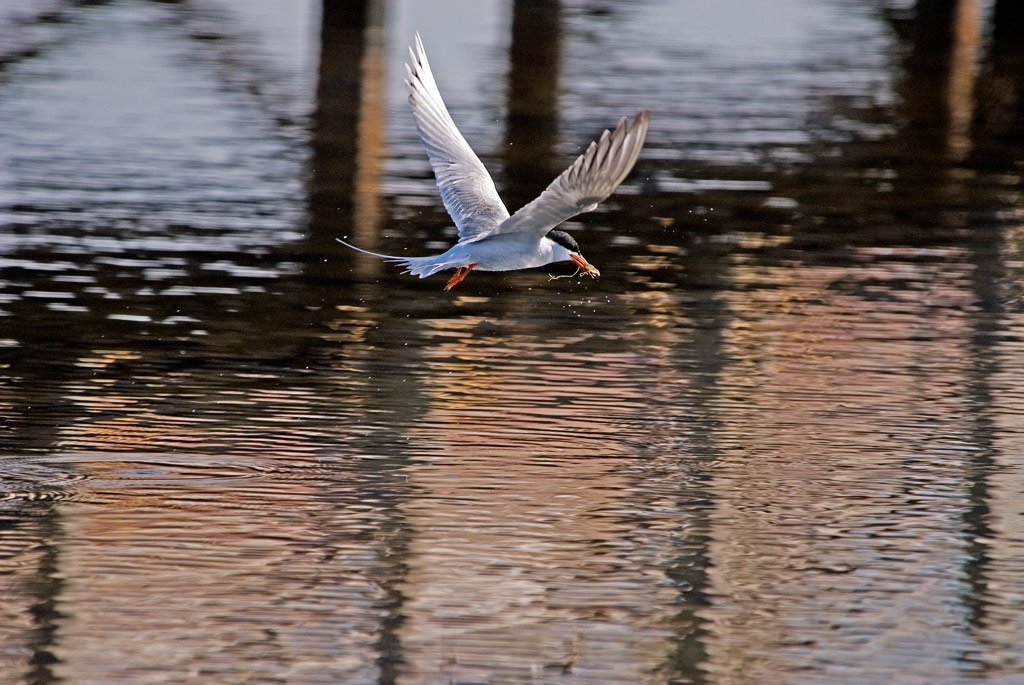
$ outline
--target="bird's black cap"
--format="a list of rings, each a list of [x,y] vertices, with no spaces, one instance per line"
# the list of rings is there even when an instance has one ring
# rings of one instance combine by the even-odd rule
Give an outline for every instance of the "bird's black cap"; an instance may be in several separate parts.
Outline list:
[[[580,254],[580,249],[578,243],[568,233],[558,230],[553,230],[548,233],[546,237],[573,253]]]

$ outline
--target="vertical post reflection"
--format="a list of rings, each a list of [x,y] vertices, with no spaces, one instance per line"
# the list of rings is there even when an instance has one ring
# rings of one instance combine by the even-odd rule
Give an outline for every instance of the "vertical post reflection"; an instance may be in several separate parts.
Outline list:
[[[363,246],[374,247],[380,215],[376,187],[384,138],[384,110],[383,9],[379,0],[343,1],[324,0],[323,7],[316,109],[312,127],[312,160],[308,187],[310,212],[308,250],[311,255],[336,254],[340,251],[334,238],[347,235]],[[313,258],[309,266],[312,275],[336,275],[336,263]],[[376,260],[356,260],[361,268],[375,268]]]
[[[1024,49],[1024,45],[1021,41],[1024,37],[1024,5],[1018,0],[997,0],[993,12],[993,39],[995,44],[1005,47],[1016,46],[1016,52],[1020,53]]]
[[[8,610],[0,635],[5,651],[0,660],[0,681],[15,683],[49,683],[57,680],[52,667],[58,660],[56,655],[58,623],[61,615],[57,607],[64,584],[60,566],[62,529],[60,516],[53,501],[26,501],[0,518],[0,536],[3,542],[0,558],[0,575],[4,579],[0,587],[0,600]]]
[[[557,173],[554,162],[559,116],[558,92],[561,38],[561,13],[559,0],[517,0],[513,4],[512,34],[508,83],[507,123],[505,146],[505,194],[509,209],[513,211],[534,198]]]
[[[999,0],[994,7],[992,18],[992,34],[986,59],[986,68],[979,83],[975,130],[976,144],[983,148],[984,159],[1011,164],[1016,163],[1015,152],[1024,145],[1024,4],[1015,0]]]
[[[1017,573],[1004,562],[1013,556],[1014,531],[1004,523],[1019,518],[1020,506],[1017,498],[1009,493],[1000,469],[1019,452],[1011,442],[1001,438],[1000,416],[992,407],[1006,407],[1009,399],[998,389],[1009,386],[1002,378],[1012,377],[1020,366],[1011,350],[1002,349],[1000,332],[1013,327],[1015,319],[1005,306],[1006,294],[999,286],[1013,280],[1009,272],[1009,261],[1014,259],[1016,230],[999,226],[978,228],[970,249],[974,266],[971,280],[977,308],[971,315],[973,334],[970,341],[971,372],[967,388],[972,408],[974,439],[979,448],[969,461],[969,509],[963,514],[968,554],[964,570],[970,593],[963,598],[973,634],[995,654],[1008,643],[1007,634],[1018,634],[1001,619],[1004,602],[998,590],[1008,575]],[[978,87],[973,135],[978,159],[996,169],[1016,167],[1024,135],[1024,4],[1011,0],[997,0],[992,15],[992,35]],[[999,204],[1012,197],[1021,216],[1020,193],[1001,193]],[[1001,658],[986,661],[985,673],[999,673]]]
[[[35,591],[36,602],[30,608],[35,623],[34,640],[30,662],[31,669],[26,678],[28,683],[42,683],[56,681],[51,667],[57,660],[54,652],[60,615],[57,605],[64,583],[59,569],[60,549],[56,543],[61,533],[59,516],[54,508],[47,506],[45,517],[41,517],[40,522],[44,527],[44,545],[40,560]]]
[[[965,475],[967,488],[968,506],[963,516],[967,545],[963,572],[968,589],[962,600],[968,612],[967,620],[975,630],[985,625],[989,605],[988,590],[991,560],[986,541],[992,538],[989,478],[996,466],[998,450],[995,443],[996,428],[992,416],[992,410],[995,400],[991,383],[999,371],[998,337],[996,333],[1003,325],[1004,314],[996,291],[1005,278],[1001,255],[1004,243],[997,229],[984,230],[985,239],[975,243],[984,246],[971,251],[973,265],[971,283],[977,309],[970,316],[971,331],[967,348],[970,361],[966,381],[966,389],[970,412],[972,438],[977,450],[970,455]]]
[[[676,592],[672,621],[673,643],[661,670],[670,682],[702,683],[707,681],[708,655],[708,621],[700,612],[709,605],[711,549],[715,536],[730,535],[716,524],[714,516],[715,486],[713,469],[705,466],[730,456],[719,444],[719,432],[723,422],[719,415],[722,381],[731,373],[724,334],[734,318],[724,295],[728,290],[732,267],[706,241],[689,239],[679,258],[681,268],[702,286],[699,291],[681,301],[666,297],[662,305],[651,298],[645,304],[655,319],[672,320],[681,317],[686,323],[671,339],[673,376],[656,380],[649,393],[670,409],[667,434],[651,441],[663,455],[655,461],[651,476],[660,482],[673,482],[675,507],[685,513],[689,524],[674,537],[665,573]],[[679,392],[680,380],[686,383],[687,392]],[[680,463],[687,465],[681,478]]]
[[[952,26],[953,41],[950,52],[948,85],[947,90],[947,105],[949,112],[949,131],[947,137],[947,147],[952,157],[957,160],[964,159],[971,151],[970,133],[973,111],[974,94],[978,68],[977,55],[981,40],[981,9],[978,0],[961,0],[957,3]]]
[[[977,53],[980,43],[980,6],[977,0],[919,0],[912,28],[912,49],[905,62],[906,76],[903,92],[906,111],[917,131],[926,137],[920,141],[923,148],[935,145],[955,161],[964,160],[971,151],[970,136],[977,69]]]
[[[676,643],[669,659],[670,672],[684,682],[705,683],[708,651],[705,641],[706,621],[698,612],[708,604],[713,526],[711,514],[713,495],[705,480],[701,477],[679,494],[677,501],[692,510],[693,524],[690,531],[676,543],[677,555],[667,573],[678,590],[677,604],[679,611],[675,620]],[[690,443],[689,454],[702,462],[714,462],[723,456],[717,440],[717,428],[721,422],[714,407],[726,364],[724,332],[728,328],[731,314],[721,294],[727,289],[724,277],[729,273],[727,266],[719,263],[709,251],[697,249],[689,253],[691,263],[699,261],[719,267],[708,271],[715,285],[695,301],[688,304],[686,313],[695,331],[690,357],[696,361],[692,404],[681,413],[686,424],[685,433]]]

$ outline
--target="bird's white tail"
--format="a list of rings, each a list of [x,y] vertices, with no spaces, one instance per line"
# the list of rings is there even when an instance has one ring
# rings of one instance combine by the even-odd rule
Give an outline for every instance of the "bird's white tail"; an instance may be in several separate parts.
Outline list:
[[[337,238],[338,242],[356,251],[402,265],[408,273],[423,278],[448,268],[456,268],[458,264],[450,264],[445,261],[439,261],[439,255],[424,257],[404,257],[374,253],[355,246]]]

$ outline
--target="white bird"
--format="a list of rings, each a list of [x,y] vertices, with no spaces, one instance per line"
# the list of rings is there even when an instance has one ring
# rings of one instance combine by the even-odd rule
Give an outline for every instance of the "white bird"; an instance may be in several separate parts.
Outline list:
[[[577,243],[568,233],[552,229],[571,217],[594,209],[616,189],[635,164],[647,133],[649,112],[641,109],[630,124],[623,116],[614,132],[606,131],[535,199],[510,216],[499,196],[490,175],[454,123],[443,101],[431,71],[419,33],[415,37],[415,51],[409,50],[411,64],[406,64],[406,86],[421,140],[427,152],[445,208],[454,220],[459,236],[458,243],[442,254],[423,257],[403,257],[369,252],[337,239],[347,247],[403,265],[409,273],[423,278],[447,269],[457,269],[444,290],[450,290],[475,268],[484,271],[506,271],[536,267],[558,261],[571,261],[582,271],[596,278],[601,272],[582,257]]]

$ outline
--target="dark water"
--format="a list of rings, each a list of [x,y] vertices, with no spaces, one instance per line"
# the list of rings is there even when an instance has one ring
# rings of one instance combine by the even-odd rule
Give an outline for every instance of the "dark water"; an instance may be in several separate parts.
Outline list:
[[[338,3],[247,1],[65,3],[19,1],[0,11],[0,681],[14,683],[948,683],[1024,681],[1024,199],[1024,18],[1013,0],[620,2]],[[420,281],[334,243],[342,235],[368,248],[422,255],[443,249],[453,237],[403,97],[401,63],[414,30],[421,31],[451,111],[513,208],[532,198],[600,130],[643,106],[653,111],[649,142],[632,177],[602,209],[569,223],[602,278],[549,280],[569,266],[503,274],[474,273],[449,294],[442,276]]]

